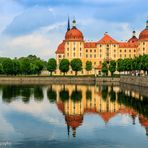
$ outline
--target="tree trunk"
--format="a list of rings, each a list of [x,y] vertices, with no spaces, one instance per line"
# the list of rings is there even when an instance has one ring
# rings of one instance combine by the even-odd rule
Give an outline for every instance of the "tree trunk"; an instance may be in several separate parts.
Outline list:
[[[77,70],[75,73],[75,76],[77,76]]]

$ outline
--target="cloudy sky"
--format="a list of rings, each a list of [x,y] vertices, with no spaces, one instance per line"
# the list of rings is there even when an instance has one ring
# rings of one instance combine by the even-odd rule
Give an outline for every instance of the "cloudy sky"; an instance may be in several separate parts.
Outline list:
[[[131,35],[132,30],[137,30],[137,37],[140,31],[145,28],[145,22],[148,15],[148,0],[0,0],[0,56],[16,57],[25,56],[31,54],[35,54],[43,59],[47,59],[55,56],[55,51],[58,45],[64,38],[67,25],[67,19],[70,15],[71,22],[74,17],[77,22],[77,26],[83,33],[86,41],[97,41],[103,36],[104,32],[107,32],[113,37],[119,41],[123,40],[124,41],[128,39]]]

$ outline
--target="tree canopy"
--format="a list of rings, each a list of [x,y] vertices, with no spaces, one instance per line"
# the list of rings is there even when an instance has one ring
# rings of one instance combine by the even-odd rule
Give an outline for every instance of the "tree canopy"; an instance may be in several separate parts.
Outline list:
[[[82,63],[81,59],[77,58],[75,60],[74,58],[71,62],[71,67],[74,72],[75,70],[75,75],[77,75],[77,72],[82,70]]]

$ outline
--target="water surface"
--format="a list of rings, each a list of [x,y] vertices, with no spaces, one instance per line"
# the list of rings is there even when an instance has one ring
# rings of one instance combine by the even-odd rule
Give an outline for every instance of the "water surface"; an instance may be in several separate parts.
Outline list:
[[[89,148],[96,148],[100,147],[107,148],[148,148],[148,98],[147,89],[131,89],[128,87],[109,85],[90,86],[86,85],[48,85],[44,86],[34,85],[1,85],[0,88],[0,147],[39,147],[66,148],[70,147]]]

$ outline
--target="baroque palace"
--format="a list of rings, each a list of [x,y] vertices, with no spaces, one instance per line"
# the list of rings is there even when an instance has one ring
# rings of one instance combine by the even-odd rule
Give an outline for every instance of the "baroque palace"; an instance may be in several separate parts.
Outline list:
[[[59,65],[61,59],[65,58],[69,60],[70,61],[75,58],[79,58],[81,59],[83,64],[83,68],[82,71],[78,72],[79,75],[84,75],[88,74],[86,70],[85,69],[86,61],[91,61],[93,69],[89,73],[90,75],[95,74],[99,75],[101,74],[102,62],[106,61],[108,64],[111,60],[115,60],[127,58],[133,58],[140,55],[147,54],[148,54],[148,19],[146,22],[146,27],[140,34],[138,38],[137,38],[135,34],[137,32],[133,31],[133,36],[126,42],[120,42],[112,38],[109,34],[105,33],[103,37],[103,38],[96,42],[86,42],[85,43],[83,34],[76,26],[76,22],[77,21],[73,20],[72,28],[70,28],[70,23],[68,18],[68,24],[67,31],[65,35],[65,39],[60,44],[57,49],[56,52],[56,56],[57,64]],[[68,75],[74,75],[74,73],[71,69],[67,74]],[[61,74],[59,70],[56,70],[54,73],[58,75]]]

